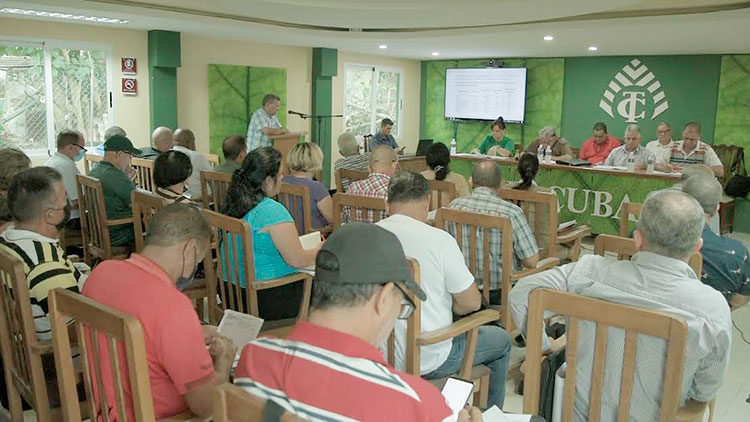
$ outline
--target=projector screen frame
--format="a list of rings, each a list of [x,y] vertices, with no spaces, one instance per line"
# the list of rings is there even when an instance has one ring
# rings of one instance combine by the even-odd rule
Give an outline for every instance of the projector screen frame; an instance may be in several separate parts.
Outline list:
[[[494,69],[498,70],[503,69],[525,69],[524,87],[523,106],[523,116],[522,120],[511,120],[503,118],[505,123],[522,125],[525,123],[526,105],[526,95],[528,91],[528,66],[506,67],[507,66],[493,67],[488,66],[486,67],[468,67],[464,68],[458,67],[446,68],[444,74],[444,99],[443,103],[444,109],[444,120],[455,122],[465,122],[469,123],[474,122],[491,122],[497,119],[480,119],[452,117],[446,116],[447,86],[448,70],[465,70],[488,69]]]

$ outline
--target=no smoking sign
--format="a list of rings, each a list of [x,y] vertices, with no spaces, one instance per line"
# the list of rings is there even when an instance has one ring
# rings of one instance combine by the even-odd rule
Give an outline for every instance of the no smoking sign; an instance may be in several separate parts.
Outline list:
[[[133,78],[122,78],[122,93],[128,95],[137,95],[137,79]]]

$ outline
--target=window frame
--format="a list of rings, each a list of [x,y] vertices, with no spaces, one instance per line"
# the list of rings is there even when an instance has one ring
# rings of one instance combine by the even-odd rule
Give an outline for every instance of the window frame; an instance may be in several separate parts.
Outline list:
[[[342,92],[344,117],[342,120],[342,132],[346,132],[347,110],[347,92],[346,92],[348,72],[349,69],[366,70],[371,70],[372,74],[372,89],[370,105],[370,134],[375,134],[379,129],[379,123],[376,118],[377,102],[378,77],[380,73],[397,73],[399,76],[397,105],[398,115],[396,129],[391,133],[397,141],[401,140],[403,132],[403,111],[404,79],[404,69],[396,67],[349,62],[344,63],[344,80]]]

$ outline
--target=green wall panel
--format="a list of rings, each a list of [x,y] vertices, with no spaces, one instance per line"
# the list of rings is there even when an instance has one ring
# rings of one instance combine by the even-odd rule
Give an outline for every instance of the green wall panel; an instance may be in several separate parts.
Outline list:
[[[258,67],[208,64],[209,92],[209,124],[210,152],[223,157],[221,149],[221,143],[224,137],[231,135],[246,135],[251,114],[262,106],[262,97],[268,93],[274,93],[282,99],[281,107],[277,115],[282,124],[286,127],[286,84],[287,74],[286,69]]]
[[[750,153],[750,55],[726,55],[722,57],[721,66],[714,138],[716,143],[738,145],[744,147],[746,155]]]

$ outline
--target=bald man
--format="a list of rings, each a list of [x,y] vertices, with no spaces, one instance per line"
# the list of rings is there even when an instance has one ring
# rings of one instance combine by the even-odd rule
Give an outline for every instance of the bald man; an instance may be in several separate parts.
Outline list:
[[[396,150],[387,145],[382,145],[375,148],[371,153],[369,167],[369,175],[366,179],[352,182],[345,193],[349,194],[381,198],[385,200],[387,196],[390,179],[398,170],[398,156]],[[368,213],[368,218],[364,217],[361,209],[356,209],[356,221],[369,221],[374,222],[374,217],[371,210]],[[381,212],[380,220],[386,217],[385,212]],[[344,219],[348,221],[348,214]]]
[[[242,163],[247,155],[247,143],[245,137],[237,135],[232,135],[225,138],[222,143],[222,150],[225,160],[220,166],[216,167],[214,171],[232,174],[241,167]]]
[[[145,159],[154,160],[162,153],[172,149],[173,145],[173,133],[171,129],[162,126],[155,129],[152,134],[152,141],[153,147],[149,147],[143,148],[140,157]]]
[[[192,166],[192,172],[186,183],[187,190],[184,195],[195,202],[201,201],[203,195],[200,180],[200,171],[214,171],[206,156],[196,151],[196,146],[195,137],[192,131],[188,129],[177,129],[174,133],[174,145],[173,149],[185,153],[190,158]]]

